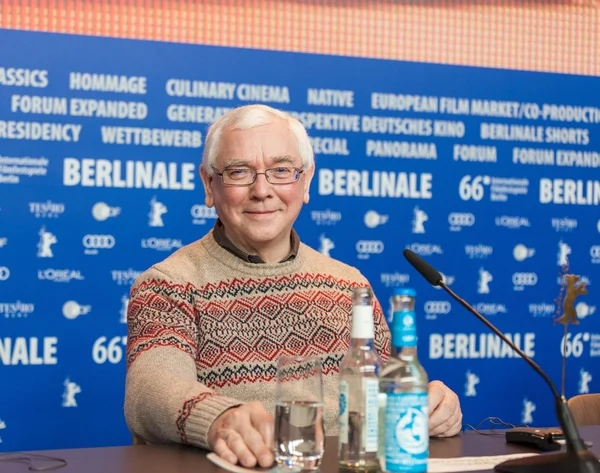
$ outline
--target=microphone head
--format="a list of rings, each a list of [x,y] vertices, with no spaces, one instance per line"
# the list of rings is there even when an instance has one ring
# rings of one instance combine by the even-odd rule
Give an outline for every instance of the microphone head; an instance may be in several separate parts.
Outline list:
[[[404,256],[408,261],[428,282],[434,286],[439,286],[443,279],[440,273],[431,266],[416,254],[409,249],[405,249],[403,252]]]

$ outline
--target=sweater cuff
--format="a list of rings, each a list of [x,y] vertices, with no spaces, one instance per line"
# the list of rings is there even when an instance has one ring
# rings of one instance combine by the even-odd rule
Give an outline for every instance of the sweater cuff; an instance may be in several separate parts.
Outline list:
[[[192,444],[209,450],[208,439],[209,430],[215,420],[228,409],[244,404],[238,400],[213,393],[211,393],[203,399],[196,398],[189,401],[192,405],[187,420],[184,418],[183,437],[184,443]],[[198,397],[203,397],[207,393],[203,393]]]

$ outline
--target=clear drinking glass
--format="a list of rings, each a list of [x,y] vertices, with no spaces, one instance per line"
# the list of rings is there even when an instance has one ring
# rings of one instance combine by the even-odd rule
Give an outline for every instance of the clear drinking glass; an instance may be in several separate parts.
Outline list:
[[[324,453],[325,439],[323,416],[324,410],[321,362],[319,358],[313,357],[292,356],[280,358],[278,362],[275,408],[275,456],[278,466],[285,469],[300,470],[314,470],[318,468]]]

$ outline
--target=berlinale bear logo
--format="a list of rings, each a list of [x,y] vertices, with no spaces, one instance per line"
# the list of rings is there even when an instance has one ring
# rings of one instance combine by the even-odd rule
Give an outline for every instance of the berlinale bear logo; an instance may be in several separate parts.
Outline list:
[[[593,380],[592,376],[589,372],[582,368],[580,371],[579,392],[579,394],[587,394],[590,392],[589,389],[589,383]]]
[[[521,420],[523,424],[528,425],[532,424],[533,423],[533,419],[532,414],[536,409],[536,405],[532,402],[525,398],[523,401],[522,419]]]
[[[50,258],[54,256],[50,246],[58,242],[56,236],[51,233],[46,231],[43,225],[39,233],[40,239],[38,246],[38,251],[37,256],[44,258]]]
[[[467,380],[465,386],[465,396],[470,397],[475,397],[477,394],[475,387],[480,382],[480,378],[469,370],[466,374]]]
[[[479,272],[478,289],[478,294],[490,294],[489,283],[494,280],[491,273],[483,268],[480,268]]]
[[[75,397],[77,394],[81,393],[81,387],[77,384],[69,380],[67,377],[64,382],[65,389],[63,395],[63,400],[62,407],[77,407],[77,403]]]
[[[425,229],[424,224],[429,219],[427,214],[417,206],[413,210],[414,216],[412,224],[413,224],[412,232],[416,234],[421,234],[425,233]]]
[[[327,257],[330,257],[330,251],[335,248],[335,245],[333,241],[325,236],[326,235],[322,234],[320,236],[320,245],[319,252],[323,255]]]
[[[162,217],[168,210],[166,206],[162,203],[157,201],[155,197],[153,197],[150,202],[151,209],[149,215],[148,213],[149,219],[149,227],[163,227],[164,223]]]

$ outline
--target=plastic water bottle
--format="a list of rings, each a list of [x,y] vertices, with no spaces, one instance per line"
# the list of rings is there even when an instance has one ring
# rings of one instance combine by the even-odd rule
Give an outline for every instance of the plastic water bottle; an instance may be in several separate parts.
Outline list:
[[[339,466],[346,469],[377,470],[379,465],[377,457],[379,424],[378,415],[379,375],[381,368],[381,362],[374,345],[373,296],[370,288],[361,287],[353,290],[352,326],[350,346],[340,365],[339,453]]]
[[[429,446],[428,411],[428,377],[417,357],[417,336],[414,306],[416,293],[413,289],[395,289],[392,298],[392,347],[390,359],[382,370],[380,380],[380,405],[383,411],[381,416],[384,420],[383,430],[384,434],[383,443],[380,447],[379,454],[383,471],[394,473],[409,473],[426,472]]]

